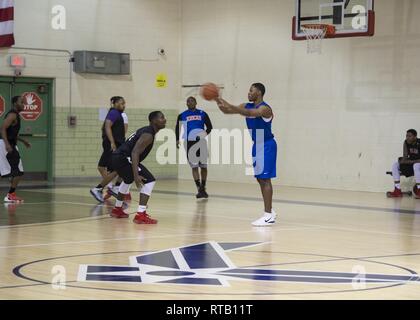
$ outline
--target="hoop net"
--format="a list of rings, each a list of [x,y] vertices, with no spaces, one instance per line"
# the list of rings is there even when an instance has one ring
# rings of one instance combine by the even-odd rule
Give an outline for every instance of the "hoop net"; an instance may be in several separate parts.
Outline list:
[[[301,28],[305,35],[307,40],[307,53],[311,54],[312,53],[322,53],[322,40],[328,35],[335,35],[335,28],[333,25],[323,24],[306,24],[301,26]]]

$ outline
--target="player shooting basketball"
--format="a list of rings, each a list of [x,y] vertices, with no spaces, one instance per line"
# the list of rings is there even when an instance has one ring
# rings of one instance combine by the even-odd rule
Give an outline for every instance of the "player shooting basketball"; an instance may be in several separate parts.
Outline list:
[[[246,122],[253,141],[253,146],[252,153],[255,177],[259,183],[264,201],[265,211],[264,215],[259,219],[251,223],[255,226],[269,226],[274,224],[276,220],[276,214],[272,207],[272,201],[273,191],[271,179],[276,177],[277,144],[272,133],[273,110],[263,99],[265,94],[265,86],[260,83],[254,83],[251,87],[248,94],[249,103],[244,103],[238,106],[234,106],[218,96],[214,99],[217,103],[220,110],[226,114],[239,114],[246,117]]]

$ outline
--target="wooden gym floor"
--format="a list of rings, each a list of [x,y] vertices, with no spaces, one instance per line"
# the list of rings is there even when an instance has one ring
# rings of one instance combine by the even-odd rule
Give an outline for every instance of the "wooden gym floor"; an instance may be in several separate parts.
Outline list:
[[[0,206],[0,299],[420,299],[420,216],[420,201],[413,198],[387,199],[384,194],[275,187],[275,208],[278,213],[278,224],[271,228],[254,228],[249,224],[262,214],[262,206],[258,186],[254,184],[209,183],[210,200],[197,202],[193,196],[194,189],[192,181],[159,181],[149,204],[149,213],[160,221],[156,226],[133,225],[132,219],[116,220],[108,216],[114,200],[104,205],[96,205],[86,186],[25,189],[20,192],[26,202],[21,205]],[[128,212],[134,213],[138,207],[133,196]]]

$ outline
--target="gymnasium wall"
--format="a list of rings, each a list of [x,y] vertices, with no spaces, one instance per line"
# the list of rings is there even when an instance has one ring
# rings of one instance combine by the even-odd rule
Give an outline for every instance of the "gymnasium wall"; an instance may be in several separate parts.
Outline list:
[[[182,5],[182,84],[212,81],[225,86],[224,98],[238,104],[246,101],[248,89],[251,83],[258,81],[265,83],[267,87],[266,101],[270,103],[275,110],[274,131],[279,145],[278,158],[278,178],[276,184],[292,186],[354,190],[381,191],[392,188],[392,179],[384,174],[401,153],[406,130],[412,127],[420,130],[420,27],[416,19],[420,14],[420,1],[400,0],[377,0],[375,8],[377,14],[376,35],[372,38],[355,38],[324,41],[323,55],[307,55],[305,42],[292,42],[291,37],[291,20],[294,13],[294,1],[262,0],[233,0],[227,1],[183,0]],[[253,182],[253,178],[244,175],[244,166],[219,166],[210,166],[210,180],[241,182]],[[216,128],[245,128],[245,121],[238,116],[221,116],[214,104],[200,103],[213,119]],[[178,175],[182,178],[190,178],[190,169],[183,167]]]
[[[8,65],[7,57],[12,53],[20,53],[25,56],[27,66],[24,71],[23,76],[55,78],[55,164],[55,177],[80,176],[97,176],[96,164],[100,155],[100,133],[99,108],[108,107],[110,97],[114,95],[125,96],[127,103],[127,112],[130,118],[130,132],[146,123],[144,116],[153,109],[164,110],[169,116],[169,124],[174,116],[170,113],[178,109],[180,61],[180,0],[88,0],[63,0],[59,1],[43,0],[17,0],[15,4],[15,31],[16,47],[75,50],[92,50],[131,53],[132,65],[132,74],[128,76],[110,76],[73,74],[72,95],[73,114],[78,115],[78,125],[76,129],[68,129],[66,120],[69,113],[69,66],[67,54],[58,52],[44,52],[28,50],[13,50],[1,49],[0,54],[0,75],[12,75],[13,71]],[[53,15],[51,11],[54,5],[63,5],[66,9],[66,30],[53,30],[51,23]],[[177,167],[173,165],[170,169],[159,166],[154,171],[158,176],[177,177]],[[167,88],[161,89],[156,88],[156,75],[164,72],[168,79]],[[164,47],[168,55],[163,58],[158,55],[158,47]],[[77,153],[77,159],[72,158]]]

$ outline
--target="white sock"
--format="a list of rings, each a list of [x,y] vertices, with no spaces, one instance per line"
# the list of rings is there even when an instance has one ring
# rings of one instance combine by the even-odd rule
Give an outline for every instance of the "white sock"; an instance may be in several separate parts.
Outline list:
[[[130,185],[126,184],[123,182],[122,182],[119,187],[119,193],[123,194],[125,194],[123,195],[128,194],[128,191],[130,187]]]
[[[142,213],[146,212],[147,206],[142,206],[141,204],[138,208],[138,212],[141,213]]]
[[[399,162],[395,162],[392,167],[392,176],[394,181],[400,181],[401,176],[400,171],[400,167]]]
[[[117,200],[115,206],[118,208],[122,208],[123,204],[123,201]]]
[[[111,189],[113,188],[113,183],[111,182],[106,186]]]
[[[400,190],[401,190],[401,186],[400,183],[395,183],[395,187]]]
[[[417,184],[417,187],[420,182],[420,163],[417,163],[413,165],[413,169],[415,174],[415,180]]]

